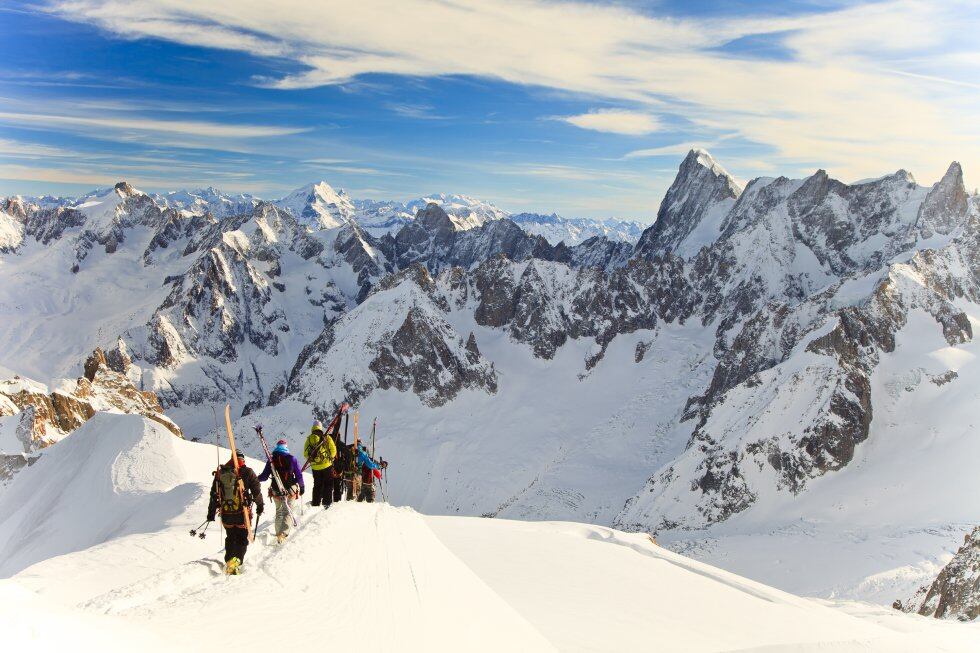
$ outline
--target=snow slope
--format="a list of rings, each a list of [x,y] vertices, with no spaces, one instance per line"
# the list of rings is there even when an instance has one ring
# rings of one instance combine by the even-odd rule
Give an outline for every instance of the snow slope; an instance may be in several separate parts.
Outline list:
[[[980,502],[970,468],[980,456],[976,411],[980,395],[980,345],[975,340],[951,347],[938,324],[919,308],[897,336],[895,351],[883,355],[872,379],[875,415],[869,436],[850,465],[840,471],[814,480],[807,492],[798,496],[775,492],[760,498],[754,508],[730,522],[702,531],[672,533],[662,539],[669,546],[735,572],[805,595],[866,599],[885,604],[912,595],[919,586],[929,583],[980,519]],[[975,331],[980,327],[980,306],[961,302]]]
[[[221,537],[212,529],[204,541],[186,535],[202,519],[215,448],[174,438],[151,422],[131,416],[99,415],[70,438],[50,448],[41,461],[19,474],[0,501],[0,620],[6,644],[50,651],[64,645],[67,628],[85,644],[116,648],[140,644],[141,650],[211,650],[217,625],[234,613],[251,647],[305,647],[315,633],[329,633],[330,647],[353,648],[366,645],[382,650],[593,651],[656,647],[660,651],[784,650],[789,651],[965,651],[980,644],[980,626],[959,627],[906,615],[883,615],[859,606],[836,607],[792,596],[663,550],[641,534],[625,534],[606,528],[566,523],[527,523],[469,518],[425,517],[406,507],[344,503],[325,511],[305,508],[299,528],[284,547],[274,546],[266,516],[247,555],[245,576],[227,577],[221,573]],[[288,606],[286,622],[270,619],[279,605]],[[51,480],[71,478],[67,487]],[[99,632],[116,635],[110,643]]]

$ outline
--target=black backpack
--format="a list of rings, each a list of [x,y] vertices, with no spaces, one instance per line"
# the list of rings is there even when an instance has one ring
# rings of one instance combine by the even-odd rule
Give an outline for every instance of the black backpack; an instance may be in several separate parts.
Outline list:
[[[341,472],[348,472],[352,470],[354,458],[352,454],[353,445],[345,445],[341,443],[337,447],[338,454],[335,464],[337,469]]]

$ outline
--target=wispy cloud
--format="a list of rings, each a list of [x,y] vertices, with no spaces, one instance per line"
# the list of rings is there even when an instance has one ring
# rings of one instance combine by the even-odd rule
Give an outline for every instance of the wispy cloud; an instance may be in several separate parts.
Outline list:
[[[659,130],[662,126],[656,117],[647,113],[618,109],[603,109],[577,115],[560,117],[558,119],[581,128],[595,131],[627,135],[646,135]]]
[[[439,115],[431,105],[421,104],[395,103],[388,103],[386,106],[389,110],[402,117],[414,119],[429,120],[443,120],[448,119],[448,116]]]
[[[306,70],[265,81],[271,87],[290,89],[345,83],[369,73],[422,77],[454,75],[481,77],[623,102],[662,117],[682,116],[702,130],[736,130],[743,141],[768,148],[778,160],[795,163],[819,160],[844,177],[861,176],[904,165],[937,175],[954,156],[980,169],[980,135],[975,127],[977,41],[960,35],[980,33],[980,16],[970,1],[891,0],[801,15],[740,18],[669,18],[640,13],[619,5],[528,0],[487,3],[480,0],[320,1],[282,0],[274,13],[264,4],[222,0],[200,4],[179,0],[52,0],[47,8],[62,17],[91,24],[125,37],[153,37],[193,45],[292,59]],[[777,40],[790,55],[782,60],[741,57],[722,48],[736,39],[761,35]],[[936,60],[955,55],[961,63],[953,78],[941,73]],[[611,118],[581,118],[591,128],[613,125]],[[438,34],[438,38],[405,38],[405,34]],[[960,83],[938,84],[927,76]],[[494,47],[472,47],[478,43],[492,43]]]
[[[665,156],[685,156],[690,150],[698,148],[707,149],[711,146],[691,142],[672,145],[654,147],[634,150],[627,153],[622,158],[627,160],[632,159]]]
[[[256,138],[291,135],[309,130],[302,128],[234,124],[200,121],[178,120],[162,120],[149,118],[119,117],[100,117],[76,115],[58,115],[38,113],[26,113],[0,112],[0,122],[29,126],[63,127],[67,126],[94,127],[116,130],[224,138]]]

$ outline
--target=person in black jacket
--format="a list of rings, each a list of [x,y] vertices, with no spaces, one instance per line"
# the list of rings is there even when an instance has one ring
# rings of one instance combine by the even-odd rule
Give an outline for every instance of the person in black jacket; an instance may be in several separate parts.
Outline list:
[[[251,503],[256,503],[255,519],[261,516],[264,509],[264,504],[260,484],[254,471],[245,464],[244,454],[238,452],[239,469],[236,475],[234,461],[230,460],[213,473],[215,477],[211,488],[207,519],[212,522],[219,510],[221,514],[221,522],[226,531],[225,544],[225,573],[234,575],[239,573],[249,542],[246,524],[245,511],[251,516]],[[237,491],[238,477],[242,480],[244,487],[244,502]]]

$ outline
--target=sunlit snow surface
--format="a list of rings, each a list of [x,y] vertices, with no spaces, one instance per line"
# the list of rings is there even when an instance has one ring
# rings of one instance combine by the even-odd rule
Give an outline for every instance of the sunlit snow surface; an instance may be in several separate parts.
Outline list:
[[[221,627],[231,614],[243,641],[260,650],[303,647],[328,633],[331,648],[354,649],[369,641],[373,650],[438,651],[598,651],[621,650],[696,651],[766,650],[795,651],[964,651],[980,645],[980,627],[943,623],[853,604],[833,605],[801,599],[659,548],[646,535],[566,522],[535,523],[449,517],[426,517],[409,508],[345,503],[327,510],[303,508],[300,526],[283,547],[275,546],[268,515],[260,520],[256,541],[249,549],[244,576],[228,577],[221,573],[221,533],[215,526],[204,541],[187,535],[204,517],[210,469],[228,453],[207,445],[182,441],[143,418],[102,414],[47,452],[40,462],[19,474],[0,500],[0,627],[9,650],[211,650],[226,637]],[[70,468],[76,471],[70,480],[58,477]]]

